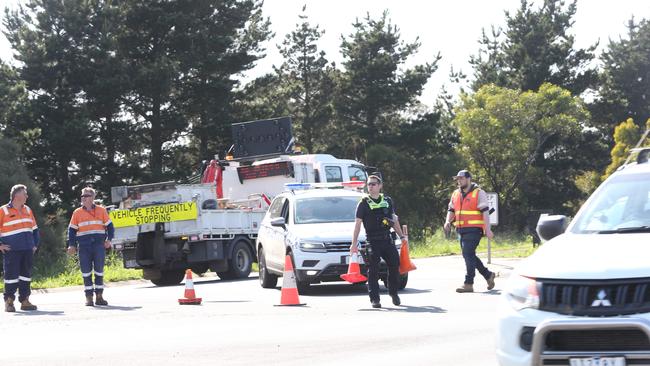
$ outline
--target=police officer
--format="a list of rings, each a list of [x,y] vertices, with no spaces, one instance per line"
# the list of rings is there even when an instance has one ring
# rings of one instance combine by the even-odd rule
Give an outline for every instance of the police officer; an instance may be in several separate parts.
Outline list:
[[[4,294],[5,312],[15,312],[14,300],[16,291],[19,290],[19,300],[22,310],[28,311],[37,310],[36,306],[30,303],[29,298],[31,291],[30,287],[34,252],[36,251],[39,241],[39,231],[32,210],[25,204],[28,196],[26,185],[19,184],[12,187],[10,193],[10,202],[0,208],[0,249],[3,253],[4,277],[5,290]]]
[[[380,258],[383,258],[388,267],[388,276],[387,280],[388,288],[393,304],[397,306],[402,304],[397,293],[399,286],[399,255],[390,233],[391,226],[401,238],[405,240],[391,198],[381,193],[382,181],[378,175],[370,175],[367,180],[368,194],[357,204],[355,226],[350,251],[351,255],[358,252],[358,237],[362,222],[366,232],[368,257],[368,283],[370,300],[373,308],[381,308],[378,283]]]
[[[94,203],[96,193],[93,188],[87,187],[82,189],[81,200],[82,206],[74,211],[70,221],[68,233],[68,254],[73,255],[77,252],[77,243],[79,256],[80,267],[83,279],[86,299],[86,306],[103,305],[109,305],[103,297],[103,275],[106,249],[111,248],[111,241],[114,235],[114,227],[105,208]],[[93,289],[96,297],[93,304]],[[93,285],[93,273],[94,275],[94,288]]]
[[[453,223],[459,236],[463,256],[466,266],[466,274],[464,284],[455,290],[460,293],[473,292],[473,286],[476,269],[486,280],[488,285],[486,289],[491,290],[495,285],[495,273],[489,271],[475,253],[483,234],[492,239],[493,235],[490,227],[488,202],[486,193],[471,181],[471,174],[466,170],[460,170],[454,178],[458,187],[452,194],[448,207],[448,211],[444,227],[445,232],[449,232]]]

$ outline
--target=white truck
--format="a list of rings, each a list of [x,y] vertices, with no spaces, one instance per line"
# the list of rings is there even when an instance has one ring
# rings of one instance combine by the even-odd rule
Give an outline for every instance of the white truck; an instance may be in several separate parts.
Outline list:
[[[247,278],[251,270],[252,263],[257,262],[256,241],[260,224],[273,197],[282,192],[285,183],[336,182],[366,181],[366,167],[357,161],[337,158],[324,154],[295,155],[285,154],[282,148],[282,154],[255,154],[267,158],[255,161],[255,157],[239,157],[241,161],[227,160],[214,160],[211,165],[212,173],[207,167],[202,181],[208,176],[207,183],[189,184],[179,184],[175,182],[164,182],[132,186],[113,187],[111,194],[114,208],[110,209],[111,218],[115,226],[114,249],[122,251],[125,268],[143,269],[143,276],[157,285],[171,285],[180,283],[187,267],[200,274],[212,269],[223,279]],[[260,135],[273,135],[263,127],[278,120],[265,120],[245,124],[250,134],[251,127],[260,126]],[[242,127],[236,124],[233,129]],[[215,167],[218,173],[213,176]]]

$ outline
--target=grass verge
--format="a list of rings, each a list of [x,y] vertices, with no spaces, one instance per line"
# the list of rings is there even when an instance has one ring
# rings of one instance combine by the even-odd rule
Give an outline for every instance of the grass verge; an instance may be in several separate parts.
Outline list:
[[[449,255],[457,255],[461,254],[461,249],[458,238],[452,234],[449,238],[445,238],[444,233],[440,230],[422,240],[414,240],[409,247],[411,257],[416,258]],[[495,233],[494,237],[491,241],[491,252],[493,257],[504,257],[517,258],[526,257],[533,253],[535,249],[532,244],[532,240],[530,236],[521,234],[505,233]],[[477,254],[487,253],[487,238],[483,237],[477,249]]]

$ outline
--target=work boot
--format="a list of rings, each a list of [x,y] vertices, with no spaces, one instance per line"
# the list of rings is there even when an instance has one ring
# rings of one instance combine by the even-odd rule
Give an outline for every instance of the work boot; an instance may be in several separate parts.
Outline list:
[[[459,293],[469,293],[473,292],[473,285],[471,284],[462,284],[464,285],[456,289],[456,292]]]
[[[495,279],[496,275],[493,271],[490,276],[486,279],[488,287],[487,285],[487,289],[489,290],[492,290],[495,286]]]
[[[88,306],[94,306],[93,297],[93,296],[91,293],[90,295],[86,295],[86,301],[85,305]]]
[[[7,298],[5,301],[5,312],[15,312],[14,299],[15,298]]]
[[[401,303],[401,301],[398,295],[396,293],[395,295],[391,295],[392,301],[392,302],[395,306],[399,306]]]
[[[106,306],[108,305],[108,302],[103,298],[103,294],[101,293],[97,293],[96,296],[95,304],[97,305]]]
[[[371,304],[373,308],[381,308],[381,305],[379,300],[371,300]]]
[[[29,298],[27,298],[22,301],[21,300],[21,304],[20,309],[24,311],[33,311],[37,310],[37,306],[36,306],[31,303],[30,304]]]

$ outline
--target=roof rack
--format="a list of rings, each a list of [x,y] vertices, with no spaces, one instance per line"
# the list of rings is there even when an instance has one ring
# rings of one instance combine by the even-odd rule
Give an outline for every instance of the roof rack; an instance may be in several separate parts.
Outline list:
[[[628,164],[634,152],[638,152],[637,159],[638,164],[647,162],[649,153],[650,147],[645,147],[641,148],[640,145],[643,143],[650,133],[650,127],[644,133],[635,146],[635,147],[630,150],[630,153],[623,165],[624,166]]]

